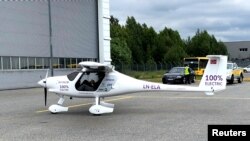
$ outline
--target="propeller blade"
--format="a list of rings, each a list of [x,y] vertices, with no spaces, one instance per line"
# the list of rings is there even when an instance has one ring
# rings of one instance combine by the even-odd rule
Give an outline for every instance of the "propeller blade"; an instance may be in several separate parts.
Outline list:
[[[47,79],[49,71],[49,70],[48,68],[46,74],[45,78]]]
[[[45,106],[47,105],[47,88],[44,88],[44,94]]]
[[[46,75],[44,79],[38,82],[38,84],[42,85],[44,88],[44,95],[45,107],[47,104],[47,83],[46,85],[48,76],[49,73],[49,70],[48,69]],[[44,85],[40,84],[43,83],[44,83]],[[43,82],[42,83],[42,81],[43,81]]]
[[[45,82],[45,88],[47,88],[47,85],[46,85],[49,72],[49,69],[47,69],[47,73],[46,74],[44,84]]]

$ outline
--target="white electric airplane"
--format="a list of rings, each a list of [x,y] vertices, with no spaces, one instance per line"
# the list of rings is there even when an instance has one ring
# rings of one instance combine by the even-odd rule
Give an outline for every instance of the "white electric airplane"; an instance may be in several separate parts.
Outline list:
[[[99,63],[95,62],[83,62],[79,63],[80,69],[67,75],[63,76],[48,77],[48,71],[46,77],[38,82],[38,84],[44,87],[45,101],[45,107],[47,100],[47,91],[55,93],[60,97],[58,103],[50,106],[48,110],[52,113],[64,112],[68,111],[68,107],[63,107],[62,105],[64,101],[64,96],[82,98],[95,98],[95,103],[90,107],[89,112],[95,115],[98,115],[108,113],[112,113],[114,108],[114,104],[108,103],[103,102],[105,101],[100,101],[101,98],[120,95],[133,93],[138,92],[150,92],[154,91],[158,92],[163,91],[191,92],[204,92],[208,95],[213,95],[217,91],[224,90],[226,87],[226,82],[227,56],[217,55],[208,55],[207,57],[209,58],[204,74],[200,82],[199,86],[170,85],[151,82],[144,81],[133,78],[120,73],[114,70],[113,66]]]

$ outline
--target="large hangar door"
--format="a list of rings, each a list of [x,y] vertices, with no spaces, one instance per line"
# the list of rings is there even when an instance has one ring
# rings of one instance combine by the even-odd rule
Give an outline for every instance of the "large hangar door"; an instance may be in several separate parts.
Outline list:
[[[49,35],[48,12],[48,3],[43,1],[0,1],[0,56],[28,56],[45,57],[49,57],[50,53],[49,46]]]
[[[52,30],[52,39],[53,51],[54,57],[68,57],[73,58],[71,57],[80,58],[98,58],[98,21],[97,0],[66,0],[62,1],[54,0],[56,1],[51,0],[51,8]]]
[[[49,34],[49,25],[48,0],[36,0],[30,1],[4,1],[0,2],[0,20],[1,18],[0,27],[0,56],[23,56],[46,57],[50,57]],[[83,58],[98,58],[98,19],[98,7],[97,0],[51,0],[51,9],[52,31],[52,36],[53,56],[56,57]]]

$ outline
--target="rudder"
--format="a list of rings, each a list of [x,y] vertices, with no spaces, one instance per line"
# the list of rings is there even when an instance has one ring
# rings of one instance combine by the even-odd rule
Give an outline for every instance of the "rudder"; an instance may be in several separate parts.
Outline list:
[[[227,56],[219,55],[207,55],[207,56],[209,59],[205,70],[202,78],[200,82],[199,87],[205,90],[208,90],[209,93],[205,93],[212,95],[214,91],[218,91],[223,90],[226,88],[226,82],[227,84],[226,78],[227,60]],[[212,89],[212,93],[211,91]]]

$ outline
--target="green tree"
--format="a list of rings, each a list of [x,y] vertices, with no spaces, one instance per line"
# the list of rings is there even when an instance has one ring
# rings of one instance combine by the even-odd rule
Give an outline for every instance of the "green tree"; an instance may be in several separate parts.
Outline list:
[[[206,30],[202,31],[201,31],[198,29],[195,36],[190,39],[189,37],[188,40],[186,42],[186,49],[187,53],[191,56],[205,56],[209,54],[214,54],[227,55],[227,50],[225,46],[222,42],[218,42],[214,36],[213,35],[209,35],[207,31]]]
[[[218,44],[218,46],[216,54],[228,55],[228,51],[225,44],[221,41],[219,41]]]
[[[111,15],[110,23],[111,27],[110,31],[111,37],[111,54],[112,62],[115,64],[119,64],[121,63],[126,64],[130,64],[132,60],[132,55],[131,51],[128,47],[127,45],[126,38],[127,34],[124,27],[123,27],[119,24],[119,20],[116,18],[112,16]]]
[[[183,50],[184,44],[184,43],[181,38],[178,32],[166,27],[165,26],[164,30],[160,31],[158,35],[157,40],[156,47],[154,49],[153,54],[153,58],[154,58],[156,62],[166,62],[166,58],[167,59],[173,60],[171,58],[167,57],[166,56],[166,55],[169,51],[172,48],[176,48],[177,46],[177,49],[180,48],[185,52],[184,48]],[[181,59],[183,59],[182,57]]]
[[[182,40],[178,32],[170,28],[166,27],[158,33],[151,27],[147,27],[146,23],[142,24],[138,23],[134,17],[128,17],[124,26],[120,25],[118,19],[112,16],[111,15],[110,23],[111,27],[110,31],[112,40],[111,41],[111,56],[114,63],[123,63],[127,64],[132,63],[143,64],[141,63],[153,64],[161,62],[180,64],[183,62],[183,58],[189,56],[205,56],[209,54],[216,54],[227,55],[228,53],[226,47],[223,42],[219,41],[219,43],[213,35],[209,35],[206,30],[202,31],[198,29],[196,33],[192,38],[190,36],[186,41]]]
[[[113,38],[111,41],[111,54],[112,62],[115,64],[122,64],[120,63],[126,64],[130,64],[132,59],[132,55],[130,54],[132,54],[130,50],[127,45],[126,41],[119,38]]]
[[[142,64],[144,61],[144,54],[145,54],[143,49],[142,48],[142,26],[138,23],[136,21],[134,17],[128,17],[126,23],[125,27],[127,34],[127,39],[126,37],[127,44],[130,49],[132,53],[132,57],[134,62],[137,63]]]
[[[119,23],[119,20],[116,18],[112,16],[111,15],[110,22],[110,34],[111,38],[118,38],[116,37],[126,39],[127,35],[126,30],[124,27],[125,26],[121,26]]]
[[[181,65],[183,62],[183,58],[187,57],[188,56],[183,47],[178,46],[176,47],[171,47],[167,53],[165,54],[164,59],[166,63],[169,63],[175,65]]]
[[[144,23],[142,26],[142,48],[145,54],[144,55],[144,60],[142,60],[146,63],[150,62],[151,64],[154,63],[155,63],[153,56],[153,49],[155,48],[156,44],[157,34],[153,28],[151,27],[148,28],[146,24]]]

